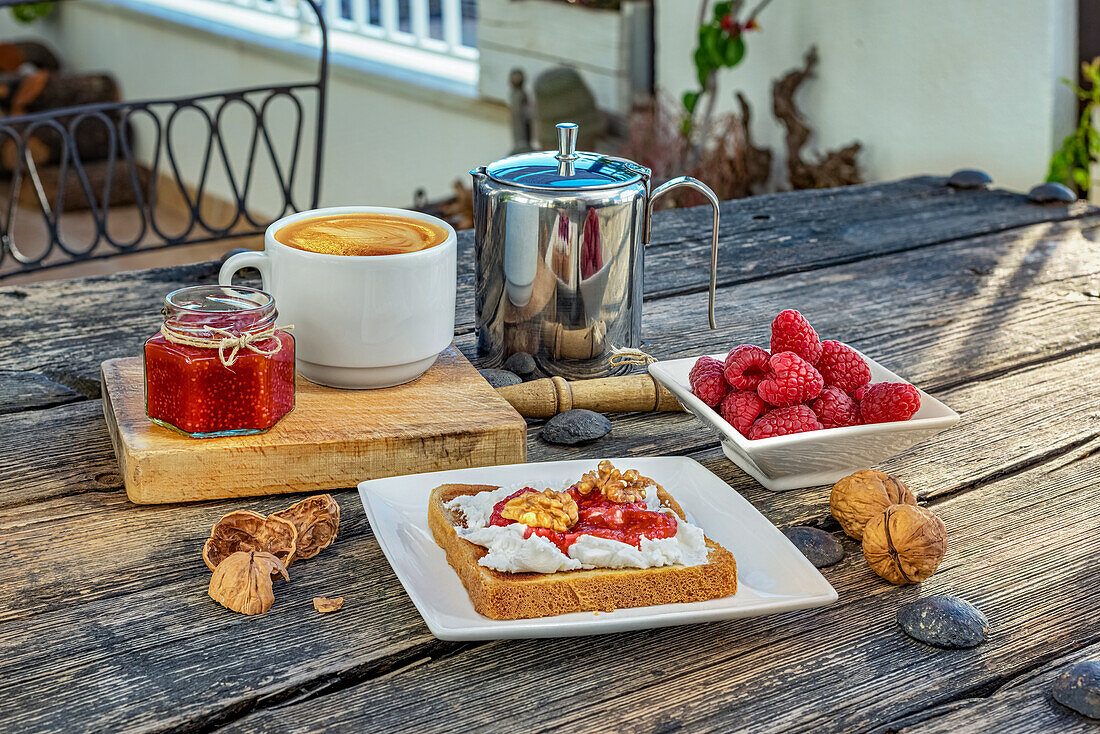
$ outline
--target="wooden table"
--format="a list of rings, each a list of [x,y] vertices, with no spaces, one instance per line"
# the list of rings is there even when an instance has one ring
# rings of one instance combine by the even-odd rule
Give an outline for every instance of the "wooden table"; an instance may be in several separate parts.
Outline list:
[[[963,416],[958,426],[888,462],[948,524],[949,552],[937,576],[920,586],[894,587],[877,578],[828,514],[826,487],[777,494],[766,491],[723,457],[713,436],[686,414],[618,415],[611,436],[584,448],[561,449],[540,442],[537,423],[529,432],[530,460],[678,454],[692,456],[722,477],[780,527],[806,523],[834,532],[848,552],[843,562],[822,571],[840,594],[832,606],[776,616],[589,638],[459,644],[433,639],[387,564],[352,489],[337,493],[344,517],[338,542],[279,589],[272,612],[254,619],[228,612],[210,600],[200,550],[212,522],[231,507],[267,511],[289,504],[285,497],[177,506],[133,506],[123,492],[98,401],[98,363],[134,353],[158,324],[158,301],[173,287],[214,281],[216,263],[0,289],[0,544],[0,731],[315,731],[323,729],[437,731],[523,730],[951,732],[970,725],[1004,732],[1095,731],[1095,725],[1053,702],[1049,693],[1054,672],[1077,660],[1100,656],[1100,213],[1084,205],[1039,207],[1007,191],[955,191],[927,176],[881,185],[760,197],[723,205],[718,333],[705,329],[709,210],[659,214],[647,258],[646,349],[661,357],[687,356],[766,339],[769,319],[783,307],[800,308],[824,335],[851,343],[950,404]],[[978,605],[991,619],[991,638],[971,651],[940,651],[907,638],[894,623],[899,604],[934,593],[955,593]],[[473,356],[471,234],[462,234],[457,344]],[[309,601],[317,595],[345,596],[344,611],[320,616]]]

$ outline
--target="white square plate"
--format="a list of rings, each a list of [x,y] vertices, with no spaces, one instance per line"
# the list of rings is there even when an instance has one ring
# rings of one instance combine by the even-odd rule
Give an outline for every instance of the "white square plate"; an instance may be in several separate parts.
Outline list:
[[[554,487],[576,479],[599,463],[595,459],[511,465],[437,472],[365,481],[358,486],[368,519],[382,550],[433,635],[445,640],[473,640],[578,636],[745,617],[825,605],[837,600],[837,594],[828,582],[770,521],[723,481],[694,460],[684,457],[611,459],[620,469],[635,468],[664,486],[708,535],[732,552],[738,565],[738,590],[734,596],[699,602],[622,609],[599,613],[577,613],[525,620],[493,620],[477,613],[458,577],[448,564],[444,552],[435,542],[427,523],[427,503],[431,490],[444,483],[509,485],[522,482],[537,487]]]
[[[770,491],[780,491],[831,484],[856,471],[871,467],[957,423],[960,416],[944,404],[918,388],[921,398],[920,409],[909,421],[882,423],[819,430],[749,441],[716,411],[691,393],[688,375],[698,357],[656,362],[648,367],[652,376],[672,393],[687,410],[718,435],[725,455]],[[908,382],[860,352],[870,369],[873,382]],[[711,355],[720,361],[726,359],[724,355]]]

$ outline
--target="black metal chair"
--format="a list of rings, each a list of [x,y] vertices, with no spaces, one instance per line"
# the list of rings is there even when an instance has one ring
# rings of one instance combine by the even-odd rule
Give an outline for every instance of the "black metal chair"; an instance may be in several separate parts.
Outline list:
[[[317,0],[299,0],[310,7],[319,30],[320,53],[315,81],[235,89],[189,97],[125,101],[68,107],[0,119],[0,166],[11,179],[7,203],[0,200],[0,281],[9,276],[133,252],[258,235],[277,217],[319,204],[328,68],[328,39],[325,21]],[[206,134],[196,180],[186,181],[174,137],[181,135],[183,117],[196,118]],[[275,183],[279,198],[261,218],[250,208],[261,160]],[[91,235],[81,242],[72,242],[62,219],[74,195],[80,195],[79,207],[91,220]],[[137,231],[121,235],[110,231],[111,201],[124,198],[139,215]],[[167,185],[183,200],[183,223],[178,210],[171,227],[157,208],[158,188]],[[34,237],[18,243],[13,231],[18,217],[42,217]],[[315,133],[311,151],[303,148],[307,103],[316,95]],[[208,191],[214,166],[220,166],[231,196],[215,196]],[[290,133],[276,138],[271,132],[276,114],[283,118],[289,111],[293,118]],[[151,160],[140,161],[134,156],[137,136],[149,134],[144,149],[153,151]],[[217,198],[223,212],[214,223],[203,207]],[[46,165],[56,183],[52,196],[42,182]],[[247,152],[238,148],[232,153],[226,138],[246,139]],[[243,152],[245,163],[235,168],[232,162]],[[312,170],[300,159],[312,155]],[[227,126],[233,126],[234,136],[224,134]],[[96,166],[95,182],[88,174]]]

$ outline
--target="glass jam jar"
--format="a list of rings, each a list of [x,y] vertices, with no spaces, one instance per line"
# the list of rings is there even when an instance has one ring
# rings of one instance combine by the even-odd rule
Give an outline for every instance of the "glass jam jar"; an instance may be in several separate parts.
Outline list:
[[[247,287],[195,286],[174,291],[165,298],[162,329],[143,345],[146,415],[155,423],[195,438],[248,435],[266,432],[294,408],[295,372],[293,336],[274,325],[278,315],[273,297],[264,291]]]

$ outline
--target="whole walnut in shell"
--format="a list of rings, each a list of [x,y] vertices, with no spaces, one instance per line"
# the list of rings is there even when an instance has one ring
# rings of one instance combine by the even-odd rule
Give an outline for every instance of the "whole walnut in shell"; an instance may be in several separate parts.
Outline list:
[[[213,572],[208,589],[209,596],[230,610],[249,615],[265,613],[270,609],[274,600],[272,585],[273,575],[277,574],[289,581],[288,573],[283,563],[275,555],[260,551],[237,551],[221,561]]]
[[[862,539],[865,525],[873,518],[878,516],[890,506],[895,504],[916,505],[916,497],[900,479],[880,471],[866,468],[838,481],[832,489],[830,496],[830,506],[834,517],[840,524],[847,535],[858,540]]]
[[[931,511],[918,506],[900,504],[891,506],[867,523],[863,530],[863,552],[868,564],[878,575],[896,585],[921,582],[931,577],[937,570],[945,554],[947,533],[944,522]]]

